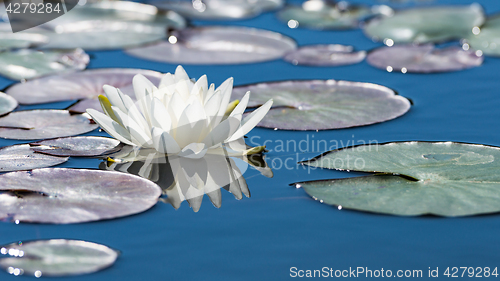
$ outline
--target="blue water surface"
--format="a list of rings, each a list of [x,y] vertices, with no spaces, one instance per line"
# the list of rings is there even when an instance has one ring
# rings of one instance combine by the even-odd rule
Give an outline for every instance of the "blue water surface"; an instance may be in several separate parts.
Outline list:
[[[352,173],[323,170],[307,170],[288,161],[290,169],[275,166],[273,178],[269,179],[254,173],[246,179],[253,196],[237,201],[230,193],[223,191],[221,208],[217,209],[206,199],[197,214],[184,202],[179,210],[161,202],[145,213],[120,219],[71,225],[60,225],[0,223],[0,244],[29,240],[58,238],[79,239],[105,244],[121,251],[122,255],[111,268],[89,275],[57,279],[86,280],[283,280],[292,278],[291,267],[306,270],[321,270],[324,266],[338,271],[362,266],[371,270],[422,270],[425,279],[429,269],[439,268],[439,278],[446,278],[443,274],[447,267],[473,266],[494,268],[500,265],[500,214],[459,218],[423,217],[401,217],[338,209],[313,200],[302,190],[288,185],[298,181],[356,176]],[[483,66],[463,71],[431,75],[391,73],[371,67],[365,62],[350,66],[318,68],[292,65],[280,60],[254,64],[223,66],[184,66],[191,77],[207,74],[210,81],[218,85],[230,76],[234,77],[236,85],[287,79],[334,79],[377,83],[392,88],[415,103],[407,114],[392,121],[364,127],[316,132],[294,132],[255,128],[248,136],[254,145],[266,143],[271,151],[267,155],[268,162],[275,165],[290,157],[300,160],[317,155],[322,151],[312,147],[313,140],[336,140],[339,147],[375,140],[380,142],[412,140],[469,142],[500,146],[500,111],[499,84],[500,58],[486,57]],[[302,29],[290,29],[270,12],[253,19],[230,22],[214,22],[219,25],[235,25],[256,27],[280,32],[295,39],[299,45],[326,43],[349,44],[360,50],[369,50],[381,45],[366,38],[360,30],[346,31],[317,31]],[[90,68],[120,67],[149,69],[165,72],[174,72],[176,65],[146,61],[126,55],[122,50],[91,52]],[[286,151],[276,151],[279,141],[293,140],[309,142],[308,154],[292,147]],[[99,160],[73,158],[59,167],[98,168]],[[500,12],[500,0],[481,0],[488,15]],[[35,108],[66,108],[71,101],[40,106],[21,106],[19,110]],[[471,0],[439,0],[430,4],[470,4]],[[26,279],[31,277],[15,277],[0,271],[0,280]],[[14,82],[0,77],[0,89]],[[0,140],[0,146],[12,145],[20,141]],[[365,0],[357,2],[369,4],[389,3]],[[197,25],[212,24],[208,22],[193,22]],[[88,135],[106,135],[95,131]]]

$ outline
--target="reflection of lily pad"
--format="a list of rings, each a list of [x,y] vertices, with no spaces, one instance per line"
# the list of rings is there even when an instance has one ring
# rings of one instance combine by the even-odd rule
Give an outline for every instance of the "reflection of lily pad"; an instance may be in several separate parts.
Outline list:
[[[18,102],[13,98],[9,95],[3,94],[5,93],[0,92],[0,116],[4,115],[11,112],[12,111],[18,106]]]
[[[46,75],[85,69],[89,61],[89,56],[79,48],[73,51],[52,51],[54,50],[40,51],[24,49],[17,51],[0,52],[0,74],[14,80],[30,79]]]
[[[71,137],[46,140],[35,143],[31,143],[32,148],[31,149],[37,152],[51,155],[60,156],[96,156],[113,153],[119,150],[122,146],[118,140],[112,138],[89,136],[80,136],[78,137]]]
[[[0,149],[0,172],[6,172],[22,170],[28,170],[38,168],[48,167],[57,165],[65,162],[69,159],[66,157],[59,157],[37,153],[27,144],[20,145],[16,145],[12,146],[4,147]]]
[[[134,48],[125,51],[129,54],[141,58],[156,61],[170,63],[195,64],[233,64],[250,63],[266,61],[277,59],[283,57],[285,53],[296,48],[296,43],[290,38],[275,32],[252,28],[242,27],[222,27],[213,26],[211,27],[198,27],[185,29],[178,32],[176,43],[162,42],[144,47]]]
[[[364,32],[371,38],[375,40],[382,40],[391,39],[393,43],[419,43],[436,42],[454,39],[459,39],[467,36],[472,33],[472,28],[482,25],[485,19],[483,10],[481,6],[477,4],[473,4],[468,6],[442,6],[410,9],[398,11],[392,16],[375,19],[371,21],[364,26]]]
[[[13,172],[0,175],[0,202],[0,218],[13,221],[63,224],[68,223],[76,223],[116,218],[143,212],[155,205],[161,193],[161,189],[154,183],[136,176],[123,173],[106,171],[78,169],[61,169],[48,168],[22,172]]]
[[[500,176],[497,171],[500,167],[500,148],[482,145],[447,142],[401,142],[376,145],[366,145],[334,150],[304,163],[310,166],[345,170],[384,173],[363,177],[306,182],[299,184],[312,196],[327,204],[340,205],[344,208],[399,215],[413,215],[432,214],[444,216],[461,216],[500,212]]]
[[[368,83],[328,80],[308,80],[303,81],[288,81],[257,84],[237,87],[233,90],[232,99],[241,99],[247,91],[252,91],[248,107],[254,107],[272,98],[274,100],[273,107],[259,124],[261,127],[291,130],[317,130],[336,129],[367,125],[390,120],[405,114],[410,108],[410,101],[403,97],[399,96],[392,90],[383,86]]]
[[[469,50],[464,50],[458,47],[451,47],[440,49],[428,44],[429,45],[398,45],[391,47],[382,47],[370,52],[367,58],[368,63],[378,68],[386,70],[390,72],[394,71],[423,73],[440,72],[455,71],[480,66],[483,61],[483,57],[476,54],[476,52]]]
[[[34,79],[25,83],[19,83],[7,88],[6,93],[13,97],[21,104],[33,104],[46,103],[69,100],[88,99],[95,99],[97,102],[97,95],[104,94],[103,85],[109,85],[119,88],[124,93],[135,97],[131,79],[137,74],[142,74],[156,85],[160,83],[161,73],[154,71],[139,69],[115,68],[109,69],[92,69],[79,72],[43,77],[38,79]],[[97,109],[101,108],[100,104]]]
[[[296,50],[290,52],[285,55],[284,60],[296,65],[323,66],[333,66],[348,65],[358,63],[362,61],[366,55],[366,51],[354,51],[353,46],[348,46],[333,44],[329,45],[315,45],[303,46]]]
[[[57,239],[51,240],[44,240],[14,243],[0,247],[2,252],[6,257],[0,259],[0,266],[8,271],[8,273],[15,275],[31,275],[38,278],[44,276],[62,276],[84,274],[95,272],[111,266],[115,262],[118,257],[119,253],[111,248],[102,245],[84,241]]]
[[[277,14],[278,18],[284,22],[295,21],[299,27],[303,27],[319,29],[346,29],[358,27],[362,18],[371,14],[370,8],[363,6],[342,6],[329,4],[327,1],[310,0],[304,2],[301,6],[289,5],[279,12]]]
[[[99,127],[93,123],[86,117],[80,114],[72,115],[66,110],[31,110],[29,111],[19,111],[11,113],[4,117],[0,118],[0,138],[27,140],[45,139],[77,135],[89,132]]]
[[[474,34],[471,33],[466,39],[468,44],[475,50],[481,50],[484,54],[489,55],[496,56],[500,56],[500,16],[496,16],[488,18],[485,24],[480,28],[474,30]]]

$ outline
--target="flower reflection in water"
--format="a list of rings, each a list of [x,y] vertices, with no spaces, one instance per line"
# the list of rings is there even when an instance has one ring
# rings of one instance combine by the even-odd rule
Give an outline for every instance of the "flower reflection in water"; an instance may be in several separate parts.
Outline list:
[[[100,164],[100,169],[113,170],[134,174],[153,181],[162,188],[164,196],[160,200],[171,205],[177,210],[183,201],[187,201],[192,209],[196,212],[200,209],[204,194],[207,194],[214,206],[218,208],[221,206],[221,187],[232,193],[238,201],[245,196],[250,198],[250,193],[245,179],[243,175],[250,166],[266,177],[272,177],[273,173],[266,163],[262,154],[257,154],[238,156],[233,156],[229,154],[207,154],[202,158],[194,159],[160,153],[153,149],[147,149],[127,146],[121,151],[116,153]]]

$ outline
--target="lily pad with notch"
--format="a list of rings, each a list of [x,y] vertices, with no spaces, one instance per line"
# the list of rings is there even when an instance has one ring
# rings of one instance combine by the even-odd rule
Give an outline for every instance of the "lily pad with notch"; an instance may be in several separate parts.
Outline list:
[[[55,138],[60,137],[73,136],[89,132],[99,127],[98,125],[94,123],[84,114],[76,114],[72,115],[66,110],[30,110],[28,111],[19,111],[11,113],[4,117],[0,118],[0,138],[24,140],[31,140]]]
[[[63,276],[87,274],[102,270],[114,264],[119,255],[119,252],[106,246],[90,242],[77,240],[57,239],[39,240],[18,242],[6,245],[0,246],[0,266],[9,273],[15,275],[30,275],[38,278],[44,276]]]
[[[136,214],[147,210],[156,204],[162,191],[156,184],[150,181],[133,175],[117,172],[81,169],[51,168],[45,168],[29,171],[13,172],[0,175],[0,218],[6,221],[12,221],[59,224],[77,223],[110,219]]]
[[[398,142],[358,146],[334,150],[302,163],[311,166],[332,169],[375,173],[373,175],[350,178],[314,181],[297,183],[297,187],[302,187],[311,196],[327,204],[341,206],[345,208],[379,213],[408,216],[431,214],[441,216],[467,216],[500,212],[500,176],[497,172],[500,168],[500,148],[486,145],[449,142],[415,142]]]
[[[105,155],[116,152],[122,148],[124,144],[117,140],[112,138],[91,136],[78,136],[76,137],[70,137],[46,140],[30,144],[32,150],[40,153],[57,156],[89,157]]]
[[[6,172],[24,170],[28,170],[37,168],[41,168],[53,166],[66,162],[68,159],[68,157],[60,157],[37,153],[31,148],[29,144],[19,144],[21,145],[16,145],[0,148],[0,172]]]
[[[337,129],[368,125],[393,119],[403,115],[410,109],[411,104],[409,100],[396,94],[393,90],[383,86],[369,83],[329,80],[301,80],[297,81],[285,81],[264,83],[235,87],[232,93],[232,99],[241,99],[248,90],[252,93],[248,107],[256,107],[270,99],[274,100],[273,106],[258,126],[268,128],[275,128],[289,130],[318,130]]]

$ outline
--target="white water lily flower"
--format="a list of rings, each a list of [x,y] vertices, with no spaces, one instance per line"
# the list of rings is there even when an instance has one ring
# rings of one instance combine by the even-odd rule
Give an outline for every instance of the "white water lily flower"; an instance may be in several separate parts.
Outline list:
[[[209,86],[205,74],[196,83],[190,79],[182,66],[178,66],[174,74],[169,73],[165,74],[158,88],[142,75],[138,74],[133,79],[133,86],[137,101],[135,104],[130,97],[122,93],[119,89],[107,85],[103,86],[106,96],[99,96],[105,114],[89,108],[87,112],[97,124],[113,137],[127,144],[147,148],[152,148],[161,153],[172,154],[190,158],[201,158],[210,150],[220,153],[221,149],[227,146],[224,144],[239,143],[241,148],[241,139],[261,121],[271,107],[272,99],[243,118],[250,96],[249,91],[237,105],[229,103],[233,85],[233,79],[229,78],[215,90],[214,83]],[[241,149],[239,153],[244,154],[249,152]]]

